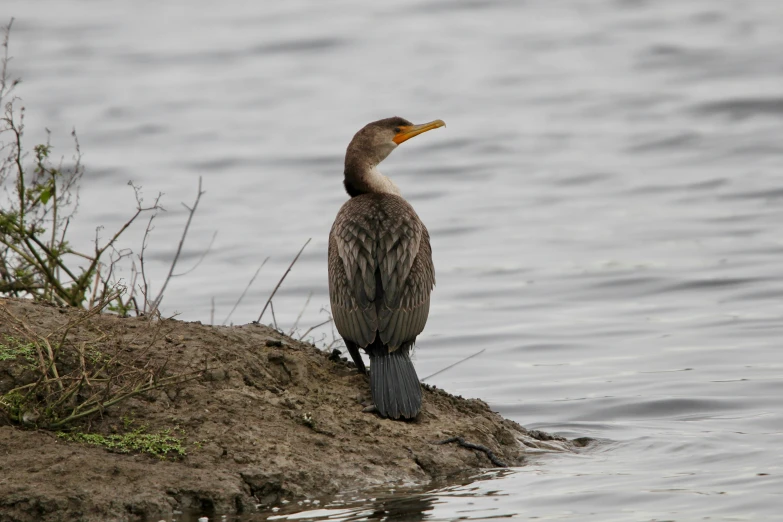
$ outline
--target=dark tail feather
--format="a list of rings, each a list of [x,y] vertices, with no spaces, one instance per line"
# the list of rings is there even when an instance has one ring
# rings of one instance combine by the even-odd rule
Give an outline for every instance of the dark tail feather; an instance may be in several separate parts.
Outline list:
[[[395,419],[402,418],[411,419],[416,417],[420,411],[422,402],[421,386],[414,367],[409,355],[410,347],[402,347],[390,354],[385,347],[370,350],[370,385],[373,402],[381,416]]]

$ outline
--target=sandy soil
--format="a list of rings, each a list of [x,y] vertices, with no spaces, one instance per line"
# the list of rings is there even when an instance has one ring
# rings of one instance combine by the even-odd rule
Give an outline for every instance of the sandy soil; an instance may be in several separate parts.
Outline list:
[[[151,434],[168,429],[184,438],[186,457],[162,459],[145,454],[119,454],[97,446],[67,441],[34,425],[16,426],[0,413],[0,520],[14,522],[77,520],[141,520],[171,516],[173,510],[196,508],[208,513],[227,514],[260,512],[285,500],[316,498],[381,486],[420,485],[471,470],[494,467],[486,452],[451,444],[434,444],[454,436],[490,449],[498,460],[511,466],[523,464],[526,455],[546,451],[569,451],[575,444],[522,427],[493,413],[483,401],[458,398],[434,388],[425,388],[423,412],[415,422],[391,421],[362,411],[369,400],[368,381],[348,362],[261,325],[215,327],[172,320],[150,322],[146,319],[96,315],[68,333],[70,343],[102,339],[106,349],[136,351],[145,346],[151,365],[164,363],[171,374],[208,366],[196,380],[134,397],[76,425],[81,431],[108,435],[142,427]],[[0,299],[0,307],[23,319],[34,330],[43,334],[70,322],[81,312],[15,300]],[[23,375],[12,361],[0,361],[0,395],[23,382]],[[0,320],[0,337],[15,334],[8,322]]]

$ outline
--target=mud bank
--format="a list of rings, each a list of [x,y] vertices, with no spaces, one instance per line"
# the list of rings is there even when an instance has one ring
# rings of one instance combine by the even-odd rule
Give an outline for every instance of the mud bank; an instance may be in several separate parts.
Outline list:
[[[37,428],[34,422],[22,427],[0,414],[0,519],[11,522],[78,520],[141,520],[170,517],[175,510],[200,509],[206,514],[260,513],[286,499],[325,498],[333,494],[387,486],[422,485],[450,476],[503,464],[523,465],[526,455],[543,451],[568,451],[575,443],[527,429],[492,412],[483,401],[456,397],[436,388],[425,388],[422,413],[415,422],[390,421],[362,411],[369,400],[368,382],[349,362],[261,325],[215,327],[169,319],[151,322],[146,319],[98,315],[82,321],[68,332],[68,343],[98,343],[108,350],[144,350],[144,358],[173,374],[202,369],[195,379],[175,386],[138,395],[75,424],[76,432],[109,436],[138,430],[148,434],[167,433],[179,439],[184,455],[157,457],[144,453],[117,453],[104,447],[66,440],[52,431]],[[44,335],[74,321],[84,312],[0,298],[0,307],[25,322],[32,331]],[[21,358],[0,360],[0,395],[24,382]],[[17,327],[0,317],[0,341],[20,334]],[[456,437],[486,449],[480,450],[456,443],[436,444]]]

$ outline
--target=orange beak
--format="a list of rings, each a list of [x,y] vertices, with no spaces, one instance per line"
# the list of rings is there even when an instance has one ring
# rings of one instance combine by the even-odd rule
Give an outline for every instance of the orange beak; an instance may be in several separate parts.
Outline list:
[[[430,130],[445,126],[445,123],[441,120],[437,120],[423,124],[400,127],[400,132],[396,134],[393,140],[398,145],[411,138]]]

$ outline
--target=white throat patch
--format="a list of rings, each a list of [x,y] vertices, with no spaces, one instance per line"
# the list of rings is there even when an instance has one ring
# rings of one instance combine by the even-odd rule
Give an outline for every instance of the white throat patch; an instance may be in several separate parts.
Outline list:
[[[370,187],[373,192],[382,193],[387,193],[402,196],[398,188],[393,181],[378,171],[376,167],[374,167],[367,172],[365,179],[366,184]]]

